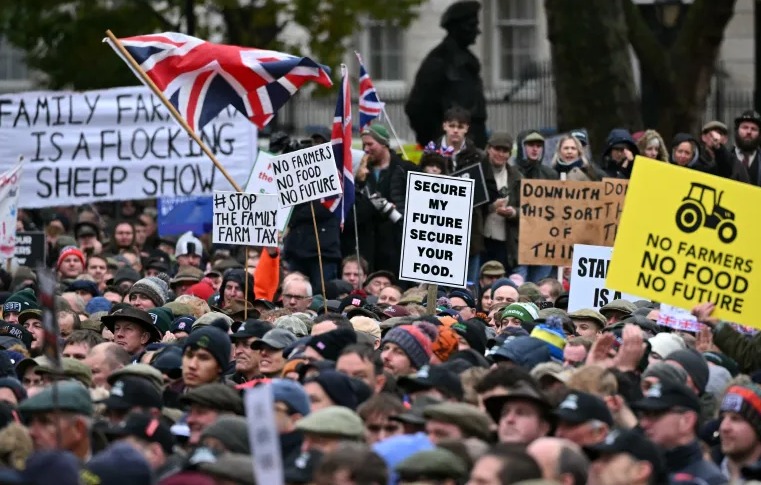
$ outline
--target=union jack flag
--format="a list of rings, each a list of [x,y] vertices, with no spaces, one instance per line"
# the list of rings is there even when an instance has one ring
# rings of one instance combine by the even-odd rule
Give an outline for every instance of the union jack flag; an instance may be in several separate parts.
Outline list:
[[[346,218],[350,212],[355,200],[355,190],[351,149],[352,137],[351,98],[350,86],[346,66],[341,64],[341,89],[338,96],[332,128],[331,141],[336,162],[338,173],[342,174],[341,183],[344,194],[321,200],[323,205],[332,212],[337,212],[338,207],[342,207],[340,213],[342,229]]]
[[[119,41],[129,54],[176,108],[194,131],[198,131],[230,104],[261,129],[273,118],[276,113],[305,82],[312,80],[326,87],[332,86],[328,68],[306,57],[298,57],[274,51],[210,43],[194,37],[178,33],[163,33],[124,38]],[[106,39],[115,51],[128,63],[116,46]]]
[[[359,117],[360,131],[370,124],[372,121],[380,116],[384,107],[384,103],[380,102],[376,90],[368,73],[362,61],[361,55],[355,51],[360,66],[359,103]]]

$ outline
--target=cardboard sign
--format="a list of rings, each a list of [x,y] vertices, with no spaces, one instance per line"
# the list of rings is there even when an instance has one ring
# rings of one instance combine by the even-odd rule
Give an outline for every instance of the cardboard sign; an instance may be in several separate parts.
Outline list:
[[[271,160],[275,155],[259,150],[257,159],[253,167],[244,191],[248,193],[265,194],[277,194],[277,185],[275,181]],[[277,227],[280,232],[285,231],[287,225],[293,208],[289,207],[286,208],[278,208],[277,221]]]
[[[16,225],[22,173],[22,163],[20,162],[10,170],[0,174],[0,259],[7,260],[14,256],[16,240]]]
[[[598,309],[613,300],[620,299],[628,300],[632,302],[643,299],[633,295],[625,294],[605,287],[605,279],[611,257],[612,248],[608,247],[576,244],[574,247],[568,310],[570,312],[585,308]]]
[[[588,182],[523,179],[521,185],[521,195],[519,243],[519,263],[530,265],[549,265],[570,266],[572,262],[574,244],[602,245],[604,239],[604,229],[605,207],[602,199],[603,187],[599,182]]]
[[[253,194],[233,192],[215,192],[213,206],[213,217],[214,221],[212,242],[216,244],[224,244],[274,247],[278,245],[277,214],[277,197],[273,194]]]
[[[761,204],[761,188],[705,174],[697,171],[637,156],[606,282],[609,287],[689,310],[699,303],[710,301],[717,305],[713,315],[718,318],[757,327],[761,324],[757,316],[761,313],[761,271],[757,267],[758,245],[761,235],[757,212]]]
[[[59,92],[45,91],[0,95],[0,171],[8,170],[22,154],[27,162],[19,204],[20,208],[37,208],[119,200],[147,199],[168,196],[212,194],[214,190],[232,190],[231,186],[183,129],[176,123],[162,103],[145,86],[137,86],[84,92],[63,91]],[[257,132],[255,126],[231,105],[204,127],[200,135],[234,180],[245,180],[257,151]]]
[[[490,202],[482,166],[480,162],[461,169],[452,173],[451,176],[456,177],[472,179],[475,180],[473,200],[473,208]]]
[[[278,200],[280,207],[290,207],[302,203],[335,195],[342,194],[342,188],[338,173],[331,143],[328,143],[273,157],[271,161],[273,173],[277,188]]]
[[[603,186],[603,201],[605,206],[604,237],[604,246],[613,246],[614,244],[621,215],[623,211],[625,197],[628,189],[629,181],[625,179],[607,178],[603,178],[602,182]]]
[[[45,266],[46,262],[46,240],[44,232],[18,232],[16,235],[16,241],[14,254],[15,266],[26,266],[32,268],[39,266]]]
[[[284,476],[279,435],[275,424],[276,420],[274,408],[274,397],[271,385],[263,384],[246,390],[244,398],[245,412],[248,429],[249,440],[251,451],[254,476],[257,483],[276,485],[282,485],[284,481]]]
[[[414,172],[408,172],[407,188],[400,270],[400,279],[422,283],[440,284],[444,286],[465,287],[467,283],[467,271],[474,185],[475,180]]]

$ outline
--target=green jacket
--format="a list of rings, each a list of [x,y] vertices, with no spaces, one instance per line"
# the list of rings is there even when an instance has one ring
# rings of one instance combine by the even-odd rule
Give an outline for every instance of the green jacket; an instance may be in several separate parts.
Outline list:
[[[713,340],[715,345],[726,355],[736,361],[742,373],[749,374],[754,371],[761,369],[761,332],[750,338],[738,332],[726,322],[720,322],[713,330]]]

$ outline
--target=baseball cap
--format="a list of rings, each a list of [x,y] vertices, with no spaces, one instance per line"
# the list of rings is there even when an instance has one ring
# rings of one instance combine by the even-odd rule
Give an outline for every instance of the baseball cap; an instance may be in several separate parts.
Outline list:
[[[602,442],[585,448],[586,453],[593,459],[597,458],[601,455],[609,455],[621,453],[627,453],[641,461],[647,461],[651,463],[653,467],[653,478],[652,483],[666,483],[666,467],[664,457],[655,444],[644,436],[640,431],[634,430],[625,430],[617,429],[610,432]]]
[[[296,336],[288,330],[280,328],[274,328],[268,331],[262,338],[252,343],[250,347],[254,350],[258,350],[265,346],[280,350],[286,348],[297,340]]]
[[[247,339],[252,337],[263,338],[267,332],[273,329],[273,325],[266,321],[254,319],[249,319],[242,323],[238,328],[236,332],[230,335],[230,338],[234,341],[238,339]]]
[[[554,415],[561,421],[573,424],[581,424],[590,421],[596,420],[604,422],[611,427],[614,425],[612,416],[604,401],[598,397],[588,393],[579,391],[573,391],[567,395],[554,412]]]
[[[417,373],[399,378],[398,383],[400,388],[409,394],[416,392],[432,389],[436,389],[448,396],[461,400],[463,397],[463,390],[461,382],[457,374],[445,368],[438,366],[423,366]]]
[[[684,384],[671,382],[659,382],[652,385],[645,393],[643,398],[631,404],[631,408],[636,411],[647,411],[660,412],[679,407],[684,408],[700,413],[701,407],[698,396]]]
[[[159,419],[145,413],[135,412],[129,414],[124,421],[117,426],[106,430],[106,434],[111,436],[120,437],[133,436],[150,443],[159,443],[166,454],[171,454],[176,441],[169,428]]]
[[[153,408],[161,409],[163,406],[162,396],[158,391],[148,380],[138,377],[129,377],[125,376],[118,379],[112,386],[110,392],[109,397],[101,402],[106,405],[106,409],[121,410],[128,410],[134,407]]]

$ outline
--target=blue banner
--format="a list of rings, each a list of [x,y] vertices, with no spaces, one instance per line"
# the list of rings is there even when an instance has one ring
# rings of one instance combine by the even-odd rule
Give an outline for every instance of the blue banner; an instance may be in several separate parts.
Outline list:
[[[213,222],[213,195],[206,196],[192,196],[164,197],[158,199],[158,232],[160,236],[167,236],[180,235],[190,230],[197,236],[206,233],[211,233]]]

